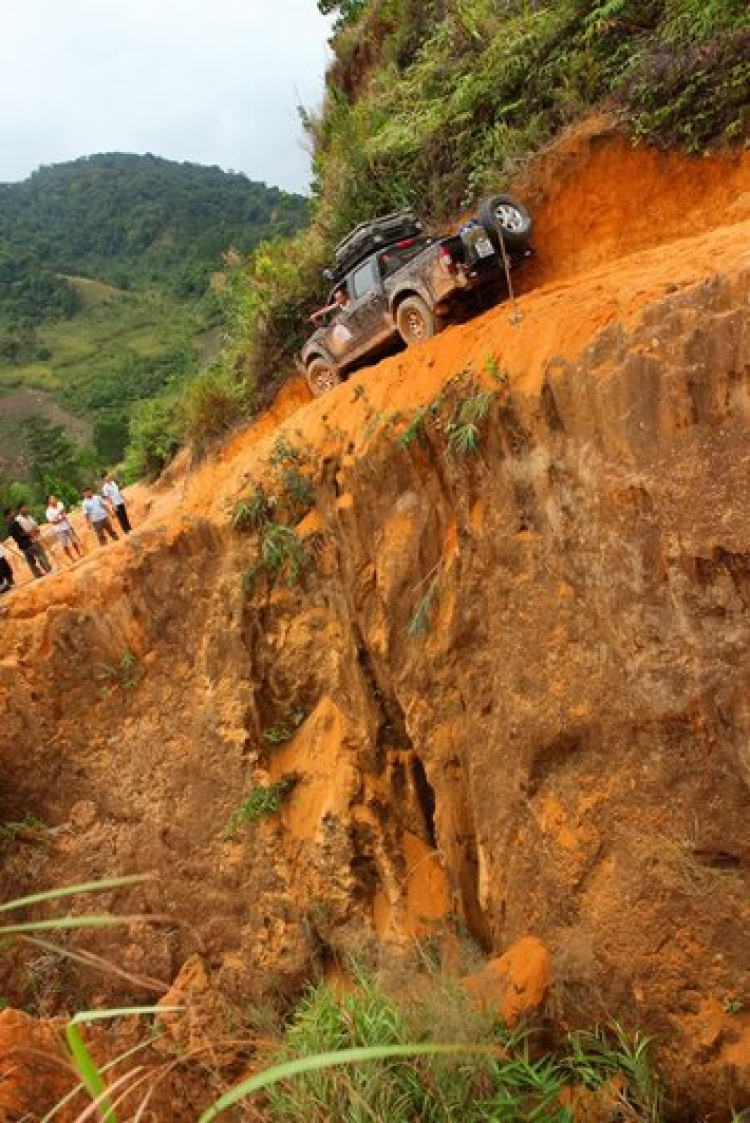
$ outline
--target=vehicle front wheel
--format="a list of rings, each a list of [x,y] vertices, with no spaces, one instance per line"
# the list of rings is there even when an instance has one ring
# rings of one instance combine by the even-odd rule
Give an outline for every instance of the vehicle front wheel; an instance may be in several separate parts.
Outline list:
[[[442,322],[425,301],[420,296],[413,296],[405,299],[398,307],[396,314],[396,323],[400,336],[408,347],[422,342],[432,337],[439,332],[442,326]]]
[[[339,372],[324,360],[319,358],[312,361],[307,368],[307,381],[314,396],[321,396],[333,389],[342,382]]]
[[[532,234],[532,220],[527,210],[521,203],[509,196],[497,195],[486,199],[478,209],[478,219],[485,228],[493,241],[499,249],[498,236],[502,235],[506,248],[511,251],[524,249]]]

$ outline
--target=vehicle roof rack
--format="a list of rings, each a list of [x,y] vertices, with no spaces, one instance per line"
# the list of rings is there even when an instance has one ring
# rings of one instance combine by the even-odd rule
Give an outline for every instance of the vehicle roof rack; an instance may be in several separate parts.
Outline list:
[[[420,235],[423,229],[422,224],[412,209],[384,215],[359,224],[337,245],[335,252],[335,265],[333,269],[325,272],[329,280],[336,281],[375,251],[403,239]]]

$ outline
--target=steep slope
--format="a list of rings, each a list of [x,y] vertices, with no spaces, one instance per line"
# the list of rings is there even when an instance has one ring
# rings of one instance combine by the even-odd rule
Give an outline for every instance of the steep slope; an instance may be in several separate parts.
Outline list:
[[[592,142],[599,175],[588,180],[572,148],[563,151],[540,213],[539,287],[467,324],[383,363],[315,403],[297,385],[212,463],[133,498],[141,529],[67,573],[28,586],[4,604],[0,692],[0,820],[32,814],[62,831],[37,848],[18,841],[5,851],[5,891],[145,869],[160,875],[148,889],[112,895],[113,908],[167,913],[173,925],[75,941],[111,952],[125,969],[170,980],[198,947],[220,992],[241,1004],[264,993],[294,993],[310,975],[349,954],[465,926],[485,953],[501,951],[521,934],[541,937],[553,958],[552,1012],[562,1021],[587,1024],[613,1015],[655,1034],[679,1119],[743,1104],[750,1094],[747,943],[750,767],[748,740],[750,334],[747,319],[750,219],[748,158],[697,163],[644,154],[600,138]],[[284,473],[294,470],[312,482],[316,504],[296,528],[316,557],[296,585],[245,572],[258,560],[258,542],[229,529],[234,504],[261,480],[283,510]],[[141,997],[139,990],[64,964],[50,973],[47,1009]],[[493,392],[473,456],[450,449],[446,421],[483,387]],[[281,780],[292,783],[278,814],[227,832],[231,817],[257,786]],[[16,1005],[29,1000],[28,951],[4,965],[3,993]],[[659,199],[662,222],[625,224],[641,176]],[[581,206],[577,260],[561,218],[574,198]],[[701,167],[703,189],[688,197]]]

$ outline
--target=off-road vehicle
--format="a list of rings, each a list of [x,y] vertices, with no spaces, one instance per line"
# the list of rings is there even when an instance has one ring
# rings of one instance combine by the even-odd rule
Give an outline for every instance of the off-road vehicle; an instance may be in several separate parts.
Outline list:
[[[501,194],[483,202],[475,219],[464,224],[456,235],[435,238],[425,233],[418,218],[411,210],[387,215],[359,225],[337,247],[334,267],[325,273],[332,286],[328,305],[312,316],[320,324],[303,349],[297,360],[316,396],[330,390],[351,372],[390,348],[401,339],[408,347],[432,337],[476,295],[506,295],[508,273],[530,255],[531,218],[522,203]]]

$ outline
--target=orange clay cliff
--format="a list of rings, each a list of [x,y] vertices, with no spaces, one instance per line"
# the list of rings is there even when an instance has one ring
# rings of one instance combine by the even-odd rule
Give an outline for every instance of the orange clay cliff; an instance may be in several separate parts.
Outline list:
[[[693,1119],[720,1103],[750,1104],[750,440],[750,159],[743,153],[696,160],[635,148],[592,122],[547,151],[517,190],[536,215],[535,260],[519,279],[519,297],[367,370],[315,402],[299,379],[288,383],[271,409],[202,464],[178,461],[158,484],[129,489],[134,534],[63,572],[17,589],[0,608],[0,821],[36,817],[47,830],[5,846],[3,896],[128,873],[155,873],[148,884],[103,895],[96,907],[169,919],[69,937],[70,945],[113,959],[125,974],[99,974],[67,960],[48,981],[47,1013],[157,1000],[131,981],[144,976],[209,995],[207,1018],[228,1005],[299,993],[307,980],[356,954],[398,947],[459,922],[491,962],[489,978],[520,978],[507,1002],[516,1018],[528,993],[564,1026],[591,1025],[614,1013],[658,1039],[660,1068]],[[72,1077],[50,1059],[50,1023],[10,1010],[0,1014],[0,1118],[43,1114]],[[290,528],[277,573],[256,532],[235,530],[232,513],[260,487],[276,500],[269,519]],[[29,986],[40,951],[19,945],[0,962],[0,993],[13,1008],[30,1003]],[[237,830],[236,810],[254,789],[279,784],[278,812]],[[192,1118],[211,1093],[187,1076],[160,1118]],[[133,1044],[99,1030],[90,1037],[102,1056]],[[306,481],[295,499],[283,496],[289,471]]]

